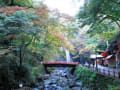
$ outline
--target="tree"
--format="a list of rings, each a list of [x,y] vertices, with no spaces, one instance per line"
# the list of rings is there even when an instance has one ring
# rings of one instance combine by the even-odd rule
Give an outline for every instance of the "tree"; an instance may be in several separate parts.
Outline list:
[[[7,37],[9,41],[9,45],[7,46],[11,47],[11,49],[17,48],[15,49],[18,50],[20,53],[19,58],[20,56],[20,66],[22,66],[22,64],[24,56],[23,57],[25,48],[27,48],[29,44],[30,45],[32,42],[34,38],[35,41],[36,37],[36,34],[41,31],[41,29],[37,27],[35,27],[33,23],[30,21],[36,18],[36,16],[35,16],[31,13],[26,14],[25,11],[17,11],[17,12],[12,15],[14,16],[8,16],[4,14],[1,14],[1,19],[0,30],[3,35],[2,34],[2,38],[6,37]],[[4,34],[4,37],[3,36]]]
[[[78,15],[79,19],[84,22],[83,26],[85,24],[93,26],[93,25],[97,23],[98,24],[107,19],[112,20],[110,21],[115,22],[119,27],[119,13],[120,15],[119,10],[120,10],[119,5],[119,0],[98,0],[100,1],[96,0],[98,1],[94,0],[86,0],[84,6],[85,7],[81,7]]]
[[[119,0],[86,0],[84,6],[80,8],[80,10],[78,14],[78,17],[81,22],[81,26],[89,25],[90,29],[89,28],[88,33],[90,33],[95,35],[94,33],[112,32],[114,30],[118,29],[120,27],[119,22],[119,15],[120,17],[119,9],[120,11],[119,4]]]
[[[3,5],[8,6],[15,6],[16,5],[21,6],[25,6],[32,7],[33,5],[33,4],[32,0],[0,0],[0,6],[5,6]]]
[[[111,38],[115,38],[114,37],[119,31],[120,26],[119,23],[120,22],[119,19],[120,14],[119,11],[120,9],[119,2],[120,4],[119,0],[85,0],[84,6],[80,8],[80,10],[77,16],[78,16],[80,22],[80,26],[82,27],[84,26],[88,26],[89,28],[87,32],[89,35],[94,37],[95,36],[99,37],[105,42],[109,40],[111,43]]]

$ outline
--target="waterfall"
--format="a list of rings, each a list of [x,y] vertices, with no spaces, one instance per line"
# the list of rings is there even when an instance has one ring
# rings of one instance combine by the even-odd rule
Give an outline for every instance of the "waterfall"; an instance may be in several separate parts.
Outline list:
[[[66,60],[68,62],[69,62],[71,58],[70,57],[70,52],[66,49],[65,48]]]
[[[65,52],[66,60],[68,62],[72,61],[71,60],[70,54],[69,50],[68,50],[64,47],[60,47],[60,51],[63,52]],[[63,60],[61,56],[61,58],[59,57],[60,60]]]

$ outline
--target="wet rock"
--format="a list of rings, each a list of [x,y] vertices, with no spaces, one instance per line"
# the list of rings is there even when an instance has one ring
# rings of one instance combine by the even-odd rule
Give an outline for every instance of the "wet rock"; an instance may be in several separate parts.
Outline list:
[[[59,86],[58,87],[57,85],[56,90],[63,90],[63,88]]]
[[[74,84],[74,80],[72,79],[73,77],[68,71],[62,70],[54,70],[50,75],[48,79],[46,80],[44,80],[44,84],[45,88],[49,88],[49,90],[52,86],[52,90],[54,89],[61,90],[67,90],[64,88],[68,87],[69,88],[71,84]],[[71,79],[71,77],[72,77],[72,78]]]
[[[40,90],[37,88],[33,88],[33,90]]]
[[[43,82],[36,83],[36,85],[39,87],[33,89],[36,90],[34,89],[39,90],[37,89],[41,90],[88,90],[90,89],[86,88],[81,89],[82,85],[82,82],[78,81],[77,82],[77,78],[69,73],[68,70],[62,69],[63,70],[57,69],[53,71],[49,74],[46,74],[43,78]]]
[[[82,88],[82,90],[91,90],[88,88],[84,88],[86,87]]]
[[[75,85],[76,86],[82,87],[82,82],[76,82]]]
[[[73,87],[72,90],[81,90],[81,88],[79,87]]]
[[[44,80],[49,78],[49,76],[51,75],[48,74],[44,75]]]

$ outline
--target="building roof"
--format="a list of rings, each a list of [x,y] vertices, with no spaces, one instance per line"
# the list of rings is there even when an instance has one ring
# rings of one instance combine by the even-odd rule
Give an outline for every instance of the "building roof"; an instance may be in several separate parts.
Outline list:
[[[104,56],[100,55],[93,54],[89,56],[91,57],[89,58],[93,59],[98,58],[102,58]]]

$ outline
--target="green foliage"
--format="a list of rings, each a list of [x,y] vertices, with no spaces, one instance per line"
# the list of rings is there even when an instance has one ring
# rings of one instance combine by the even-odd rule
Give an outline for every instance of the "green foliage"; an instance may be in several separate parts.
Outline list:
[[[92,25],[92,26],[97,23],[98,24],[107,19],[111,20],[116,23],[117,23],[117,22],[119,19],[119,13],[120,15],[119,10],[120,10],[119,5],[120,7],[119,2],[119,0],[98,0],[100,1],[96,0],[86,0],[86,1],[83,8],[81,8],[79,13],[78,15],[79,19],[83,21],[85,23],[82,25]]]
[[[37,18],[36,17],[36,16],[32,14],[34,13],[28,13],[28,14],[24,12],[26,11],[21,10],[23,11],[17,11],[16,14],[15,12],[13,16],[9,15],[8,17],[6,14],[1,14],[0,17],[1,22],[0,25],[0,32],[3,32],[3,34],[8,34],[6,35],[11,34],[19,34],[21,32],[25,32],[29,33],[30,32],[34,33],[35,31],[32,30],[36,27],[33,27],[32,29],[32,23],[30,21]]]
[[[92,42],[97,44],[95,45],[94,43],[94,48],[96,48],[100,50],[101,48],[101,50],[105,50],[106,46],[107,45],[104,45],[106,41],[109,41],[109,44],[115,36],[116,36],[119,31],[120,26],[119,22],[120,16],[120,11],[119,13],[120,7],[119,0],[85,0],[84,6],[80,8],[80,10],[77,16],[80,22],[80,26],[82,27],[86,26],[88,27],[87,34],[89,34],[91,38],[89,38],[90,41],[95,40],[92,38],[96,38],[98,39],[94,41],[96,42]],[[103,45],[104,47],[100,46]]]
[[[21,67],[18,67],[18,71],[14,73],[16,73],[16,79],[19,80],[24,84],[30,85],[33,81],[34,83],[35,77],[32,72],[32,67],[28,64],[24,63]]]
[[[27,13],[24,11],[18,11],[14,13],[12,17],[12,15],[8,15],[8,16],[4,14],[1,14],[1,23],[0,27],[1,35],[1,39],[5,40],[4,39],[4,38],[10,42],[7,43],[11,44],[7,46],[9,47],[10,45],[12,49],[17,50],[17,52],[18,52],[22,55],[18,57],[20,57],[21,61],[20,61],[22,65],[22,60],[21,58],[24,58],[24,54],[23,56],[24,51],[28,46],[29,45],[35,42],[33,42],[33,39],[39,41],[39,38],[41,37],[36,37],[38,32],[40,32],[42,29],[36,26],[34,26],[34,24],[32,22],[33,19],[36,19],[36,16],[32,13]]]
[[[41,31],[44,30],[35,25],[33,25],[35,24],[31,21],[37,18],[33,13],[27,13],[24,11],[17,11],[12,15],[0,14],[0,39],[1,39],[0,43],[2,48],[5,44],[10,50],[12,55],[11,57],[5,56],[1,56],[4,58],[0,60],[0,65],[4,65],[0,68],[2,69],[0,79],[1,83],[0,81],[1,86],[6,87],[10,87],[10,88],[14,86],[18,87],[18,82],[22,82],[25,85],[27,85],[34,81],[37,76],[36,74],[41,73],[39,72],[34,72],[32,69],[33,66],[40,64],[39,62],[38,64],[39,58],[45,56],[39,53],[43,51],[39,51],[38,47],[43,47],[44,45],[44,44],[40,42],[44,38],[40,39]],[[35,55],[29,47],[29,45],[32,47],[37,48]],[[38,68],[37,65],[36,68]],[[2,80],[5,79],[4,81]],[[40,67],[39,69],[41,69]],[[36,70],[38,71],[38,69]],[[38,51],[40,52],[37,52]]]
[[[117,80],[111,77],[101,75],[97,73],[96,72],[89,69],[85,67],[82,67],[80,64],[76,69],[75,73],[77,77],[78,77],[81,82],[82,80],[83,85],[86,87],[88,87],[92,89],[97,89],[95,88],[99,89],[98,88],[101,90],[104,88],[106,90],[114,90],[116,88],[118,90],[119,90],[119,84],[120,84],[119,80]]]
[[[17,65],[17,57],[15,57],[15,56],[10,54],[10,55],[5,56],[0,58],[0,65],[2,65],[0,68],[1,71],[0,74],[1,72],[0,77],[0,86],[6,87],[10,88],[8,87],[12,87],[12,85],[14,85],[16,81],[15,80],[14,70],[15,72]]]
[[[36,78],[37,79],[45,74],[44,68],[42,64],[40,64],[32,68],[32,71]]]
[[[117,31],[119,26],[120,28],[119,21],[119,17],[120,13],[119,12],[120,8],[118,7],[120,7],[119,2],[118,0],[87,0],[84,5],[80,10],[78,16],[78,17],[82,23],[81,26],[89,25],[90,26],[90,30],[89,28],[88,33],[95,35],[96,33],[101,35],[102,34],[106,33],[109,32],[107,33],[111,32],[111,38],[114,34],[114,30],[116,30],[117,28]],[[106,36],[108,34],[104,35]]]
[[[0,6],[4,6],[5,5],[3,1],[4,0],[0,0]]]
[[[33,5],[33,1],[31,0],[0,0],[0,6],[4,6],[11,5],[9,6],[16,5],[23,6],[32,7]]]
[[[19,67],[19,58],[12,54],[7,54],[9,55],[3,56],[0,58],[0,66],[1,64],[0,70],[0,74],[1,72],[0,77],[0,86],[1,86],[8,89],[9,88],[16,88],[18,87],[18,83],[21,82],[25,85],[26,83],[29,84],[33,82],[34,82],[35,77],[34,76],[32,73],[32,71],[31,66],[27,64],[23,64],[23,66],[21,67]]]
[[[76,26],[71,26],[74,24],[70,23],[69,25],[63,25],[61,22],[56,26],[51,23],[52,24],[48,24],[48,9],[44,4],[43,6],[35,8],[34,8],[24,11],[25,7],[20,7],[16,6],[14,7],[10,7],[2,8],[0,15],[0,46],[3,47],[4,47],[5,44],[10,51],[11,52],[9,53],[14,55],[10,57],[15,57],[13,62],[13,58],[11,62],[9,59],[11,58],[5,58],[7,56],[2,56],[6,59],[4,60],[5,59],[0,60],[5,62],[0,62],[0,65],[4,65],[8,67],[1,67],[2,69],[5,68],[5,70],[1,71],[2,75],[0,78],[1,83],[0,81],[1,86],[2,86],[6,87],[7,85],[11,87],[14,86],[15,86],[19,83],[17,82],[21,82],[25,84],[29,84],[34,81],[35,78],[39,78],[40,76],[44,74],[44,70],[42,66],[39,61],[45,60],[43,59],[46,57],[52,56],[51,57],[53,61],[53,59],[52,55],[55,56],[59,47],[63,46],[63,45],[67,47],[67,48],[71,48],[72,46],[65,36],[64,33],[68,34],[69,31],[70,33],[69,35],[73,33],[74,31],[71,30],[75,29],[74,30],[76,29]],[[31,6],[31,1],[30,3],[28,2],[32,0],[13,0],[15,5],[26,6],[32,7]],[[9,1],[6,5],[10,5],[12,0],[6,0]],[[26,13],[30,11],[36,12],[34,13]],[[5,80],[5,81],[6,82],[2,81],[2,77],[4,77]],[[50,32],[50,28],[48,27],[52,27],[53,25],[53,28],[51,28],[51,33],[47,33]],[[21,10],[22,8],[22,11],[15,11],[17,10]],[[8,84],[5,86],[4,86],[7,82]],[[47,28],[49,30],[44,30]],[[14,8],[15,10],[11,10]],[[6,74],[5,78],[4,76],[5,74]],[[57,50],[54,49],[58,48],[57,49]],[[64,43],[61,42],[63,41]],[[37,14],[37,18],[36,16]]]
[[[88,87],[92,87],[91,88],[95,86],[95,82],[94,84],[96,77],[96,73],[94,71],[90,70],[87,68],[83,67],[80,65],[79,65],[76,70],[75,73],[77,77],[78,77],[80,81],[82,81],[83,84]]]
[[[31,0],[15,0],[14,3],[16,5],[25,6],[32,7],[33,5],[33,1]]]

